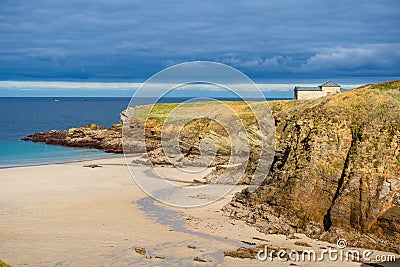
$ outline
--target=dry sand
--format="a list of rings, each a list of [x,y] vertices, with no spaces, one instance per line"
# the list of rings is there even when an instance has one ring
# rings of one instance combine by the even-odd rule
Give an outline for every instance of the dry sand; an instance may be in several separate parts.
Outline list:
[[[360,266],[360,263],[333,263],[328,261],[320,263],[306,263],[280,262],[275,259],[273,262],[262,262],[255,259],[237,259],[223,256],[223,251],[247,245],[241,241],[270,244],[300,250],[307,249],[293,244],[300,240],[308,243],[316,250],[331,245],[299,235],[299,239],[292,239],[279,235],[265,235],[240,221],[235,221],[223,216],[220,210],[232,197],[232,193],[215,203],[199,208],[174,208],[161,205],[141,191],[130,176],[124,158],[112,158],[91,161],[4,169],[0,169],[0,259],[14,266],[216,266],[295,266]],[[145,248],[150,259],[134,251],[137,246]],[[89,164],[99,164],[102,168],[84,168]],[[173,169],[160,171],[168,175],[173,174]],[[194,257],[199,257],[207,262],[193,261]],[[160,259],[154,256],[165,257]]]

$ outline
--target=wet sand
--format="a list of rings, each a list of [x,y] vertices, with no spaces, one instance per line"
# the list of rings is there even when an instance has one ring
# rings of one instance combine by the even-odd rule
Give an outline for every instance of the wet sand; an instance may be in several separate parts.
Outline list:
[[[0,170],[0,259],[14,266],[216,266],[290,266],[291,262],[261,262],[255,259],[239,259],[223,256],[223,251],[249,245],[245,243],[266,243],[300,250],[306,248],[297,246],[293,243],[300,240],[311,244],[316,250],[329,244],[298,235],[300,239],[290,239],[281,235],[265,235],[241,221],[232,220],[222,215],[221,208],[231,199],[233,192],[213,204],[196,208],[178,208],[162,205],[147,195],[135,184],[126,167],[124,158],[110,158],[83,162],[13,168]],[[295,263],[302,266],[360,266],[360,263],[323,263]],[[134,251],[137,246],[145,248],[150,259]],[[87,168],[82,166],[91,164],[101,165],[101,168]],[[173,170],[164,169],[165,175],[173,174]],[[207,262],[193,261],[196,256]],[[239,186],[233,191],[239,191]]]

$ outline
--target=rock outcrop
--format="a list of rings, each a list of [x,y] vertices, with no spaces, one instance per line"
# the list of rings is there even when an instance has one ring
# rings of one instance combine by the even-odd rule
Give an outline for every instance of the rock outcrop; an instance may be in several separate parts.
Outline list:
[[[305,233],[309,236],[329,241],[334,243],[340,238],[345,238],[350,245],[390,251],[400,253],[400,81],[365,86],[342,94],[309,101],[280,101],[271,103],[276,123],[276,155],[271,169],[262,186],[253,192],[245,190],[237,195],[223,210],[231,217],[244,220],[264,232],[289,234],[296,232]]]
[[[129,153],[142,152],[147,152],[152,163],[158,165],[165,165],[172,164],[178,167],[189,166],[216,167],[206,179],[210,183],[237,184],[249,184],[253,173],[260,161],[260,155],[263,155],[272,162],[274,151],[275,139],[273,126],[261,129],[257,122],[257,117],[266,122],[262,125],[273,125],[273,118],[268,107],[265,102],[255,102],[247,104],[243,102],[214,102],[201,102],[185,103],[178,106],[176,103],[167,104],[159,104],[154,106],[140,106],[129,110],[123,115],[124,151]],[[244,176],[238,178],[237,174],[245,172]],[[261,140],[270,140],[263,144]],[[139,163],[135,160],[135,164]]]
[[[46,132],[42,132],[36,133],[25,138],[22,140],[36,142],[43,142],[47,144],[60,145],[74,147],[79,147],[94,148],[104,150],[105,152],[116,153],[121,153],[123,152],[121,143],[122,129],[120,124],[116,124],[108,129],[104,129],[104,127],[94,124],[90,124],[85,126],[73,128],[61,131],[57,130],[53,130]]]

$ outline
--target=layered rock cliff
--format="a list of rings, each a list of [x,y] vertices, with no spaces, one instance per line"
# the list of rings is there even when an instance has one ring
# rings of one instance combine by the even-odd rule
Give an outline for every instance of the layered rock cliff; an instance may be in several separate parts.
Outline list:
[[[312,237],[335,242],[340,238],[345,238],[351,245],[400,252],[400,81],[365,86],[342,94],[304,102],[286,101],[274,102],[270,104],[274,114],[277,132],[276,153],[273,165],[262,186],[252,193],[246,190],[238,194],[225,209],[226,213],[235,218],[244,220],[264,232],[287,234],[297,232],[305,233]]]

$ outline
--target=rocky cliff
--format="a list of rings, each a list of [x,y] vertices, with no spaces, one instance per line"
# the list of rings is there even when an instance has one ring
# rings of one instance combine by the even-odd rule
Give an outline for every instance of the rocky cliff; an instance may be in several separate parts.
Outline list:
[[[391,251],[400,253],[400,81],[364,86],[342,94],[304,102],[286,101],[274,102],[270,104],[274,114],[276,125],[276,155],[271,169],[262,186],[252,193],[246,190],[238,194],[225,209],[226,213],[235,218],[244,220],[264,232],[289,234],[296,232],[305,233],[310,236],[335,243],[338,238],[345,238],[351,245]]]

